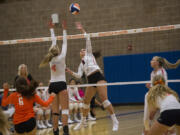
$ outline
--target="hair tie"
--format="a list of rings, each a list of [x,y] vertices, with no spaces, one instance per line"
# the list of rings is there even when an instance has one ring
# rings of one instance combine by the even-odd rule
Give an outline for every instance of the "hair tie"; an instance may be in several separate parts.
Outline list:
[[[164,85],[165,84],[163,80],[161,79],[156,81],[155,80],[154,85],[160,84]]]

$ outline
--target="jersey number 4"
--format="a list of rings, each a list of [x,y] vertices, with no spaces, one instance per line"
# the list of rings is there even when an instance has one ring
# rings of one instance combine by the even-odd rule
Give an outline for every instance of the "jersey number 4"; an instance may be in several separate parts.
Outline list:
[[[24,105],[23,98],[21,97],[19,97],[19,105]]]
[[[56,65],[52,65],[51,67],[51,71],[52,69],[55,73],[56,71]]]

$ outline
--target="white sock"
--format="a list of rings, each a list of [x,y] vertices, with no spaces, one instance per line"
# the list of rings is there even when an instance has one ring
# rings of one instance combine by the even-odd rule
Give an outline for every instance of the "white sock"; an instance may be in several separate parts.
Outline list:
[[[41,119],[40,121],[41,125],[43,125],[43,121]]]
[[[113,122],[118,122],[118,121],[115,114],[113,114],[112,113],[111,118]]]
[[[88,117],[91,117],[90,111],[88,114]]]
[[[37,122],[38,126],[40,123],[40,121],[38,119]]]
[[[47,121],[46,119],[46,123],[49,123],[48,119]]]
[[[86,117],[83,116],[81,120],[82,122],[86,122]]]
[[[82,120],[83,116],[83,113],[80,113],[80,117]]]

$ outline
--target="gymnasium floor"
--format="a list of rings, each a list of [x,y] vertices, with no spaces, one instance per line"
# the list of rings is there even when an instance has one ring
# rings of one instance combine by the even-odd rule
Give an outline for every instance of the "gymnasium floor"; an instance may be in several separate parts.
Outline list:
[[[72,124],[68,127],[70,127],[70,135],[140,135],[142,134],[143,124],[143,106],[141,105],[137,106],[116,106],[115,109],[116,114],[119,121],[119,129],[117,132],[113,132],[111,131],[112,129],[111,120],[108,116],[106,111],[102,111],[101,109],[97,108],[97,112],[96,110],[97,116],[97,120],[88,122],[88,127],[77,131],[74,131],[73,129],[76,124]],[[37,135],[53,135],[52,132],[52,128],[48,129],[40,130],[39,129]],[[62,135],[62,129],[60,126],[60,135]]]

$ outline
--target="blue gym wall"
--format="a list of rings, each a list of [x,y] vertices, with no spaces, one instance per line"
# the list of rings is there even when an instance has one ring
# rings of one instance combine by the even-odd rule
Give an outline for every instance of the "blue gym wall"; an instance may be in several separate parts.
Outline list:
[[[150,67],[150,62],[153,56],[161,56],[165,58],[169,61],[173,63],[177,61],[178,58],[180,58],[180,51],[176,51],[172,52],[168,52],[154,53],[142,54],[128,55],[112,56],[104,57],[104,72],[107,81],[110,82],[118,82],[139,81],[146,81],[150,80],[150,74],[152,70],[151,65]],[[114,104],[137,103],[143,103],[144,101],[144,96],[147,91],[147,89],[144,84],[138,84],[136,85],[130,85],[108,86],[108,92],[109,100]],[[173,69],[167,70],[168,75],[168,79],[180,79],[180,67],[176,68],[178,69]],[[169,83],[168,85],[173,89],[177,91],[180,96],[180,83]]]

